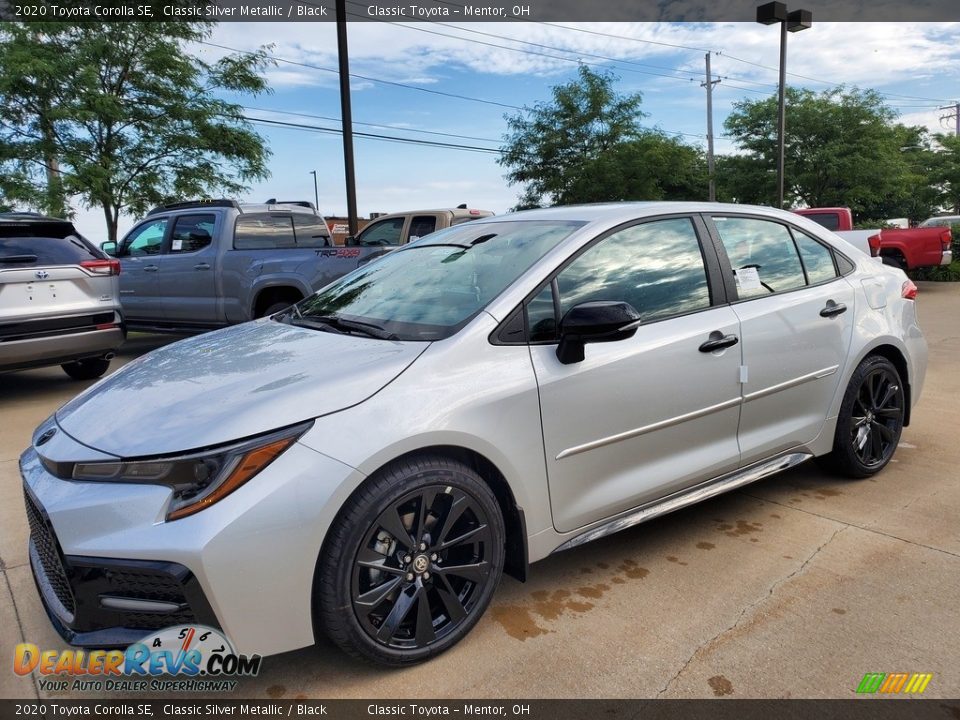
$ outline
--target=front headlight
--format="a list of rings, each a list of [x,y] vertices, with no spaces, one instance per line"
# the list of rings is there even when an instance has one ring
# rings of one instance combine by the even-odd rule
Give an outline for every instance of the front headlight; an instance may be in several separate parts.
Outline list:
[[[240,443],[187,455],[166,458],[102,463],[78,463],[73,466],[72,479],[85,481],[160,484],[170,487],[173,491],[166,518],[169,522],[191,515],[223,499],[261,471],[293,444],[314,423],[310,421]]]

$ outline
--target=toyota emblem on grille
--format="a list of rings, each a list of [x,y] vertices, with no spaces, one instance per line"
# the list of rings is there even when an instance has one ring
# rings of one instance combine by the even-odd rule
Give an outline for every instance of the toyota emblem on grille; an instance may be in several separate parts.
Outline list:
[[[35,445],[40,446],[44,444],[50,440],[57,432],[56,428],[50,428],[43,432],[37,439]]]
[[[38,270],[36,271],[35,272],[35,276],[39,279],[45,279],[49,277],[49,273],[47,271],[43,270]]]

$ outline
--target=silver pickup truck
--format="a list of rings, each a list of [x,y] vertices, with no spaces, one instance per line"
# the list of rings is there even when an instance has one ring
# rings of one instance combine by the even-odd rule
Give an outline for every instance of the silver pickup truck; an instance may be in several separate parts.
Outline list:
[[[118,243],[103,243],[102,249],[119,259],[122,269],[120,276],[120,299],[128,327],[135,329],[200,331],[242,322],[279,311],[356,268],[360,263],[384,252],[380,247],[334,247],[325,219],[307,202],[270,202],[263,204],[240,204],[230,199],[175,203],[155,208]]]

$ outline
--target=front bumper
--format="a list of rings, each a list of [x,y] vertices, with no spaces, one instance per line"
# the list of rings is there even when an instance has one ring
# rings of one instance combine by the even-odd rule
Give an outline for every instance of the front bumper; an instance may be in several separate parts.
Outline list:
[[[164,521],[171,491],[164,486],[64,480],[48,472],[34,447],[19,458],[31,528],[30,559],[38,590],[53,625],[70,644],[93,647],[121,646],[140,639],[154,629],[191,622],[220,628],[240,653],[267,655],[311,645],[314,641],[312,598],[314,571],[325,532],[349,491],[361,479],[356,470],[296,442],[266,469],[228,497],[194,515],[171,522]],[[86,457],[101,460],[103,454],[79,444],[60,429],[48,445],[78,461]],[[129,600],[156,603],[150,607]]]
[[[29,489],[24,487],[24,499],[30,531],[29,558],[35,582],[45,609],[54,627],[67,642],[80,647],[124,647],[141,639],[149,631],[162,629],[172,625],[197,624],[218,627],[216,619],[195,576],[184,566],[174,563],[74,556],[65,556],[45,510]]]

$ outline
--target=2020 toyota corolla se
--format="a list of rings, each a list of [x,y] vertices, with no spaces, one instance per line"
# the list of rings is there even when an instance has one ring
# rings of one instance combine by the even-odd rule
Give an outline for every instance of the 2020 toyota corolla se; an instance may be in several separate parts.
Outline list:
[[[172,344],[136,360],[75,398],[40,426],[20,460],[31,530],[29,558],[53,624],[74,645],[122,644],[156,628],[193,621],[221,628],[241,652],[269,654],[306,646],[321,632],[352,654],[393,665],[417,662],[453,646],[478,621],[504,571],[523,578],[531,561],[753,481],[818,455],[849,478],[872,476],[889,462],[923,384],[927,348],[915,315],[915,287],[901,271],[883,266],[811,221],[772,209],[716,204],[639,203],[546,209],[484,219],[427,236],[346,276],[278,315]]]

